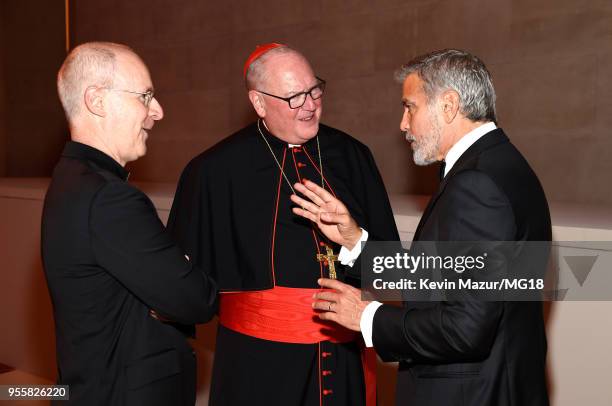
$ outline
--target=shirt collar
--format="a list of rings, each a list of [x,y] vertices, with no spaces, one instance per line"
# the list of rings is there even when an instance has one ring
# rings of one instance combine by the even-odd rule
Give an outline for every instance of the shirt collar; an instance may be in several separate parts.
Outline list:
[[[316,136],[302,144],[294,144],[288,143],[279,138],[270,132],[265,123],[263,119],[259,119],[259,127],[262,132],[268,139],[273,145],[291,148],[301,147],[305,145],[309,145],[315,140]]]
[[[446,176],[463,153],[484,135],[496,129],[496,125],[492,122],[488,122],[472,130],[464,136],[450,148],[445,158],[445,169],[444,176]]]
[[[128,171],[110,156],[95,148],[75,141],[68,141],[63,151],[62,156],[69,157],[91,161],[103,169],[110,171],[126,182],[129,176],[129,171]]]

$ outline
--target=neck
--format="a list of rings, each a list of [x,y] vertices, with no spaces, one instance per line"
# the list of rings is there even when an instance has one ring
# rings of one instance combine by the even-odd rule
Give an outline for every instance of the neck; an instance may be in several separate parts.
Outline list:
[[[472,121],[463,117],[462,119],[456,122],[454,126],[450,127],[446,136],[442,138],[446,140],[446,141],[442,143],[439,155],[437,160],[444,160],[449,150],[466,135],[475,129],[487,123],[487,121]]]
[[[92,147],[104,153],[112,158],[124,168],[127,162],[121,159],[102,134],[94,128],[88,128],[80,126],[71,126],[70,129],[72,140]]]
[[[270,152],[280,171],[292,192],[295,194],[295,191],[291,183],[287,177],[280,162],[279,161],[266,137],[262,131],[259,120],[257,126],[259,132],[263,140],[269,149]],[[321,155],[321,151],[319,141],[317,137],[316,147],[317,145],[317,152],[319,164],[319,168],[321,179],[321,187],[325,190],[325,185],[323,171],[323,167]],[[264,122],[265,129],[269,131],[267,127]]]

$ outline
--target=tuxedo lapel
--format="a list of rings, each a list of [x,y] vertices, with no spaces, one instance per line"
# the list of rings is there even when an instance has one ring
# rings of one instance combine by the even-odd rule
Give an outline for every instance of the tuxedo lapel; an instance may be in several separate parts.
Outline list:
[[[508,138],[500,127],[483,136],[472,145],[462,154],[446,176],[445,180],[449,179],[462,170],[473,166],[472,162],[483,152],[500,144],[509,142]]]
[[[450,179],[457,173],[466,168],[471,166],[472,161],[478,157],[482,152],[486,150],[502,143],[509,142],[508,138],[500,128],[497,128],[482,137],[472,145],[462,154],[446,176],[441,181],[436,192],[432,196],[418,224],[413,240],[416,241],[420,240],[420,236],[422,229],[432,212],[436,203],[443,192]]]
[[[436,203],[444,188],[446,183],[447,177],[445,177],[439,185],[438,190],[433,194],[428,203],[418,224],[413,240],[416,241],[420,240],[420,234],[423,226],[426,222],[430,215]]]

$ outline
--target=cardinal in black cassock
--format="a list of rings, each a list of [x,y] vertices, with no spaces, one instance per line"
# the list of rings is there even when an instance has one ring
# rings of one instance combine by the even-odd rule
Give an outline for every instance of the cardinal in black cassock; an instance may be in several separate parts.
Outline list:
[[[321,321],[312,308],[312,294],[319,289],[317,278],[333,276],[334,270],[338,279],[355,285],[359,284],[359,269],[342,265],[328,253],[337,255],[340,247],[324,238],[313,224],[293,214],[290,198],[293,183],[308,179],[321,184],[345,203],[354,219],[367,230],[371,239],[386,241],[399,240],[387,194],[371,153],[366,146],[345,133],[319,123],[321,100],[325,82],[313,75],[310,66],[301,54],[285,45],[271,44],[257,48],[245,65],[249,95],[261,119],[232,135],[188,163],[180,179],[167,226],[190,258],[217,281],[220,289],[219,324],[209,405],[227,405],[358,405],[373,404],[372,387],[366,383],[373,364],[365,362],[362,337],[335,324]],[[266,80],[250,84],[248,76],[260,74],[257,70],[264,70]],[[289,137],[283,132],[293,124],[297,137]],[[303,129],[315,129],[306,137],[300,138]],[[266,91],[252,87],[267,85]]]

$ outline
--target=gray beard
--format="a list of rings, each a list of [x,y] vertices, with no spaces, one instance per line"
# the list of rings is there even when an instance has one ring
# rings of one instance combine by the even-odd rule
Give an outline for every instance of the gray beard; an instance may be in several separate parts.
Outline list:
[[[424,148],[418,148],[413,151],[413,159],[416,165],[421,166],[426,166],[436,161],[436,159],[432,157],[430,151],[425,151]]]
[[[439,147],[440,135],[440,131],[439,126],[435,125],[433,130],[431,136],[424,140],[420,143],[415,146],[414,141],[413,142],[413,159],[416,165],[423,166],[428,165],[437,161],[437,156]]]

